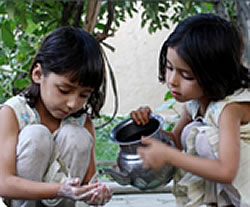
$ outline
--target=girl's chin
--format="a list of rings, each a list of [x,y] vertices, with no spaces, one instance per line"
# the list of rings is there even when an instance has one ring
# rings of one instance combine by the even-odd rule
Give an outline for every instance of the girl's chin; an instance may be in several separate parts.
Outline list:
[[[55,112],[57,113],[53,113],[52,116],[53,116],[55,120],[61,120],[67,117],[68,116],[64,114],[66,113],[59,112]]]
[[[175,97],[177,98],[174,97],[176,100],[177,101],[181,103],[183,103],[188,101],[190,100],[182,97]]]

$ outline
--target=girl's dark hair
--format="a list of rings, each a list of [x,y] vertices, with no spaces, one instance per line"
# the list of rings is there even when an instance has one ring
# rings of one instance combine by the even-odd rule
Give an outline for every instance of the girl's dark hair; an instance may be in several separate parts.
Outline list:
[[[236,90],[240,88],[247,88],[249,83],[248,70],[241,64],[241,60],[243,51],[243,42],[241,34],[236,27],[234,27],[232,23],[212,14],[199,14],[188,18],[179,24],[164,43],[161,49],[159,60],[159,78],[160,82],[165,82],[165,78],[167,59],[166,61],[168,47],[175,48],[178,54],[191,68],[198,82],[203,89],[205,94],[212,100],[216,101],[224,98],[228,95],[230,95]]]
[[[78,116],[87,111],[93,116],[99,116],[99,111],[104,101],[99,89],[102,85],[104,78],[104,59],[98,42],[87,32],[79,28],[71,27],[67,26],[58,28],[48,35],[44,40],[34,59],[30,72],[30,77],[36,64],[40,63],[42,68],[42,72],[45,76],[52,72],[58,74],[70,74],[71,80],[73,82],[78,81],[81,86],[93,88],[94,90],[84,108],[73,115]],[[24,93],[24,95],[27,99],[30,106],[34,107],[40,95],[40,85],[35,83],[32,81],[31,85]]]

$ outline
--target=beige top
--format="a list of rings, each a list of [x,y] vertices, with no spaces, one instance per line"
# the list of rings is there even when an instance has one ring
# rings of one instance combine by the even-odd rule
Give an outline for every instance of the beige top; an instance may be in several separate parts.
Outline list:
[[[38,113],[35,108],[31,108],[28,104],[24,96],[17,95],[7,100],[4,104],[10,106],[14,110],[19,126],[20,131],[27,125],[40,124],[40,118]],[[63,160],[59,158],[58,150],[54,147],[53,151],[53,155],[50,161],[49,166],[43,178],[43,182],[51,182],[62,183],[70,177],[70,169],[66,166],[75,165],[71,162],[66,164]],[[69,116],[62,120],[58,129],[54,131],[52,136],[53,140],[57,135],[60,129],[66,124],[70,124],[79,126],[83,128],[88,114],[85,113],[78,117]],[[85,173],[87,172],[88,164],[90,161],[90,153],[86,153],[80,160],[75,160],[74,164],[75,163],[80,163],[83,165],[78,165],[82,174],[79,174],[78,177],[84,177]],[[48,199],[40,201],[45,205],[48,206],[56,206],[60,203],[63,198],[57,199]],[[89,144],[91,150],[93,143],[93,138],[86,139],[91,136],[86,129],[86,133],[85,139]],[[75,169],[76,171],[79,169]],[[33,146],[28,146],[31,147]]]
[[[7,100],[4,104],[10,106],[14,111],[16,115],[20,130],[24,128],[26,125],[35,124],[39,124],[40,122],[40,118],[38,113],[35,108],[31,108],[28,104],[25,98],[25,97],[18,95]],[[85,113],[78,117],[69,116],[62,120],[60,124],[60,128],[65,124],[69,123],[77,125],[83,127],[86,120],[87,115]]]
[[[218,124],[220,115],[226,105],[233,102],[250,102],[250,89],[241,89],[236,91],[233,95],[228,96],[223,100],[216,102],[211,102],[208,107],[206,113],[204,117],[200,117],[206,125],[204,126],[195,127],[191,131],[186,140],[187,148],[187,153],[195,154],[194,144],[197,133],[202,132],[206,133],[215,156],[218,157],[219,132],[218,129],[219,124]],[[233,183],[233,187],[236,188],[241,196],[241,202],[240,206],[250,206],[250,121],[249,123],[241,126],[240,129],[241,148],[240,157],[240,166],[236,177]],[[178,181],[176,187],[175,192],[178,194],[185,191],[186,197],[184,200],[186,200],[185,205],[181,206],[198,206],[205,202],[207,194],[209,194],[210,190],[208,186],[211,186],[211,182],[208,181],[198,176],[187,173],[182,171],[176,176]],[[189,101],[186,106],[188,111],[194,120],[198,118],[197,115],[199,106],[197,101]],[[218,206],[223,206],[223,204],[218,197]],[[179,190],[184,187],[186,190]],[[220,189],[218,186],[215,188]]]

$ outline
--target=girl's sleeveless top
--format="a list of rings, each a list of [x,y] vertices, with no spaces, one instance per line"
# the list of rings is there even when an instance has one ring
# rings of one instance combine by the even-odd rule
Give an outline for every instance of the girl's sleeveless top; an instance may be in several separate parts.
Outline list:
[[[39,115],[35,108],[31,108],[28,104],[26,98],[22,96],[18,95],[7,100],[4,104],[10,106],[14,111],[16,115],[17,120],[19,125],[19,129],[22,130],[25,126],[33,124],[40,124],[40,120]],[[65,124],[69,123],[77,125],[83,127],[85,123],[86,119],[86,114],[82,114],[81,116],[76,118],[71,116],[70,116],[66,118],[61,121],[59,129]],[[57,130],[54,133],[55,135],[58,130]]]
[[[233,94],[229,96],[222,100],[215,102],[211,102],[208,106],[207,110],[204,117],[197,117],[199,107],[198,102],[193,100],[186,103],[187,110],[192,117],[192,121],[193,120],[201,119],[205,124],[205,126],[198,127],[194,130],[198,132],[192,134],[187,142],[188,153],[195,154],[194,143],[195,135],[199,132],[206,132],[209,138],[209,142],[215,156],[218,157],[219,131],[219,118],[222,112],[226,105],[235,102],[250,102],[250,89],[239,89]],[[241,206],[250,206],[250,140],[250,121],[248,123],[240,127],[240,144],[241,149],[240,156],[240,166],[236,177],[233,183],[233,187],[237,189],[241,196]],[[188,199],[190,200],[188,206],[197,206],[198,203],[203,203],[206,192],[205,188],[205,183],[204,179],[189,173],[184,173],[177,179],[181,187],[186,186]],[[220,206],[219,202],[217,206]],[[177,188],[175,190],[179,191]],[[177,184],[175,187],[179,185]]]

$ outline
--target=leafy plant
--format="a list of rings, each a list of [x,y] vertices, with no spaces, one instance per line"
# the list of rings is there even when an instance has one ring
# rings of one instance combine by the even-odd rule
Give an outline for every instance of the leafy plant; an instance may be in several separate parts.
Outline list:
[[[174,115],[173,120],[172,118],[170,122],[165,122],[163,126],[163,130],[164,129],[167,131],[171,131],[174,126],[176,122],[180,117],[180,114],[175,108],[176,101],[171,94],[170,91],[167,91],[164,97],[164,99],[165,103],[164,103],[159,107],[155,110],[158,112],[167,111],[173,112]]]
[[[30,0],[24,0],[16,1],[6,0],[0,2],[0,93],[0,103],[18,93],[28,86],[30,82],[28,75],[32,60],[41,42],[46,35],[57,27],[66,25],[70,25],[80,27],[84,27],[86,23],[85,18],[88,14],[90,6],[93,2],[100,5],[100,9],[96,11],[97,18],[93,25],[94,29],[93,34],[98,40],[102,41],[108,37],[114,35],[119,27],[121,22],[123,22],[128,18],[132,18],[135,13],[138,13],[138,8],[142,7],[141,20],[141,26],[148,28],[149,33],[153,33],[164,28],[169,28],[169,23],[178,21],[184,18],[190,12],[194,13],[199,12],[197,8],[203,7],[208,4],[199,2],[189,3],[189,0],[181,1],[167,1],[163,0],[151,1],[138,1],[134,0],[122,1],[115,1],[111,0],[101,1],[88,0],[84,1],[73,1],[69,0],[57,1],[46,0],[42,1]],[[168,11],[173,7],[175,13],[170,17]],[[99,34],[103,34],[101,39]]]
[[[96,160],[101,161],[116,161],[117,154],[119,149],[119,146],[115,143],[110,140],[110,133],[111,131],[118,123],[128,117],[124,116],[117,116],[113,121],[104,127],[100,129],[96,130],[96,152],[95,150],[96,156]],[[96,126],[98,126],[110,120],[110,116],[103,114],[102,114],[100,119],[95,119],[94,122]]]

